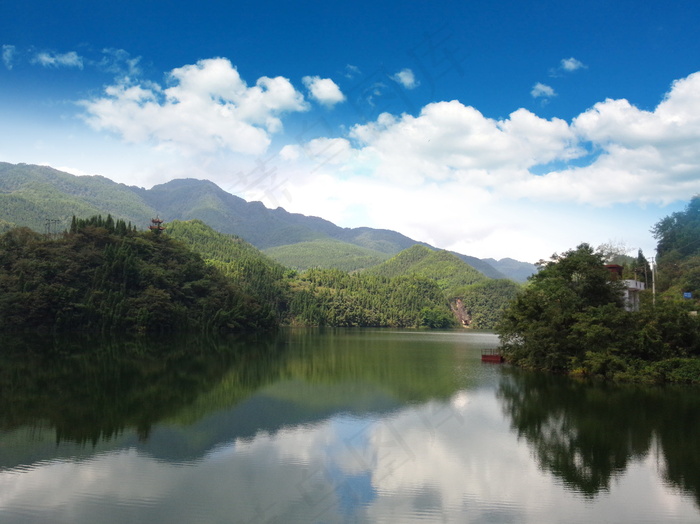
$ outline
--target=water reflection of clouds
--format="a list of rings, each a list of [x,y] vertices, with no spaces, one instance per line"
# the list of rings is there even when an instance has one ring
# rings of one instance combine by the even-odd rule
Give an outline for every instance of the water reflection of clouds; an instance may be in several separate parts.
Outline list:
[[[398,522],[410,520],[460,522],[595,522],[623,520],[619,508],[606,493],[593,500],[572,496],[555,477],[538,469],[527,443],[515,439],[495,397],[487,392],[459,392],[448,401],[432,401],[400,410],[387,417],[336,416],[316,424],[284,428],[274,434],[264,433],[217,448],[196,463],[173,465],[131,450],[102,454],[87,460],[38,464],[30,470],[0,473],[0,521],[13,523],[12,516],[21,511],[37,520],[78,523],[144,521],[155,523],[197,522],[204,524],[218,522]],[[621,495],[634,493],[635,505],[625,508],[624,520],[643,522],[664,515],[677,515],[680,522],[697,520],[698,513],[691,500],[658,483],[657,464],[649,457],[633,464],[610,487]]]

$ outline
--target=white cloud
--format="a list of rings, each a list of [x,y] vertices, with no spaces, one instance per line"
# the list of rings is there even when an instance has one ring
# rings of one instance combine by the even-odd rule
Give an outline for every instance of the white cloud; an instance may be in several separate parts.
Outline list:
[[[288,145],[283,147],[280,152],[280,156],[285,160],[297,160],[304,157],[312,163],[318,166],[329,164],[338,165],[342,165],[348,162],[352,156],[353,152],[350,142],[343,138],[322,138],[314,139],[304,144],[296,145]]]
[[[229,61],[223,58],[213,58],[172,70],[168,76],[170,87],[165,88],[153,83],[130,84],[126,81],[106,87],[104,97],[81,101],[86,111],[85,119],[94,129],[114,131],[129,142],[151,141],[162,146],[173,146],[186,152],[215,151],[220,149],[255,155],[263,153],[271,143],[270,135],[282,130],[280,115],[289,112],[304,111],[309,108],[302,96],[285,77],[262,77],[250,88]]]
[[[572,73],[580,69],[585,69],[588,67],[579,60],[573,57],[569,57],[561,60],[558,66],[550,69],[549,74],[550,77],[560,77],[566,74]]]
[[[550,98],[556,96],[554,89],[550,86],[537,82],[533,87],[531,91],[531,96],[535,98],[546,98],[544,99]]]
[[[505,118],[492,119],[458,101],[430,103],[414,114],[382,114],[368,123],[352,127],[346,135],[318,137],[306,143],[291,142],[281,150],[274,166],[276,176],[252,188],[236,182],[231,170],[247,172],[238,159],[220,154],[194,158],[158,171],[159,177],[194,176],[211,179],[248,200],[261,200],[272,208],[282,204],[288,211],[320,216],[345,227],[365,226],[391,229],[442,248],[482,257],[509,257],[533,261],[587,242],[595,246],[621,235],[628,245],[653,254],[655,243],[648,231],[656,221],[672,212],[666,205],[686,201],[700,189],[700,71],[675,82],[654,110],[641,110],[625,99],[601,101],[569,122],[559,119],[546,119],[527,109],[518,109]],[[286,79],[262,79],[254,86],[247,86],[227,60],[216,59],[174,70],[167,85],[122,82],[108,87],[103,96],[84,102],[88,119],[95,128],[113,130],[132,143],[152,142],[197,152],[224,150],[256,154],[265,151],[285,112],[305,110],[309,107]],[[611,234],[610,224],[621,224],[618,213],[636,217]],[[167,156],[161,148],[158,166],[163,166]]]
[[[361,152],[358,156],[375,175],[405,184],[419,185],[429,181],[456,181],[512,198],[529,198],[536,200],[569,201],[598,205],[632,202],[650,202],[665,203],[687,198],[700,189],[700,79],[700,71],[674,83],[665,98],[654,111],[644,111],[623,100],[605,100],[575,118],[570,125],[559,119],[545,120],[524,109],[516,110],[505,121],[488,119],[475,109],[455,101],[425,105],[419,116],[382,114],[374,123],[353,127],[351,134]],[[585,145],[595,153],[595,157],[571,167],[568,162],[585,156]],[[537,166],[545,174],[535,175],[529,171]],[[557,162],[557,167],[546,167]]]
[[[13,45],[2,45],[2,58],[5,66],[9,71],[13,68],[16,51],[16,47]]]
[[[681,199],[685,200],[700,191],[700,132],[700,71],[673,83],[670,91],[654,111],[644,111],[623,100],[608,100],[599,103],[573,120],[571,128],[583,142],[589,142],[600,155],[588,165],[561,170],[555,170],[540,177],[531,177],[510,186],[511,190],[534,198],[589,203],[600,205],[633,202],[645,203],[654,202],[666,204]]]
[[[352,142],[319,141],[306,147],[309,152],[323,145],[334,147],[343,163],[315,161],[302,146],[295,146],[297,154],[289,170],[290,210],[320,216],[346,227],[363,225],[397,230],[415,239],[476,256],[511,257],[534,261],[585,241],[597,246],[611,237],[610,224],[619,223],[618,213],[638,217],[615,234],[624,236],[628,244],[653,254],[654,243],[648,229],[668,212],[664,207],[700,192],[700,71],[675,83],[655,110],[646,112],[621,99],[600,102],[568,123],[560,119],[546,120],[523,108],[500,120],[487,118],[477,110],[456,101],[427,104],[417,116],[383,114],[370,123],[353,127],[348,136]]]
[[[83,69],[83,58],[73,51],[62,54],[49,51],[44,51],[36,54],[32,59],[32,63],[40,65],[44,67],[74,67],[79,69]]]
[[[126,51],[122,49],[106,48],[102,50],[103,55],[101,59],[97,64],[98,68],[106,72],[121,76],[133,77],[138,76],[141,72],[139,65],[142,57],[133,57]]]
[[[413,71],[410,69],[406,68],[397,73],[391,77],[394,80],[405,87],[407,89],[413,89],[417,87],[419,83],[415,78]]]
[[[583,63],[574,57],[569,57],[571,58],[562,59],[560,63],[560,69],[567,72],[572,72],[582,68],[587,67]]]
[[[582,154],[573,144],[575,136],[565,121],[559,119],[545,120],[524,109],[512,113],[508,119],[499,121],[487,118],[474,108],[454,101],[434,103],[425,106],[419,116],[404,115],[397,117],[384,113],[373,123],[355,126],[350,134],[359,144],[365,157],[371,158],[376,174],[386,178],[419,184],[426,180],[456,180],[487,187],[498,184],[503,174],[520,175],[531,166],[559,159],[570,159]]]
[[[332,80],[327,78],[323,79],[318,76],[305,76],[302,80],[304,84],[307,88],[311,97],[324,106],[331,107],[345,100],[345,96],[341,91],[337,84]]]

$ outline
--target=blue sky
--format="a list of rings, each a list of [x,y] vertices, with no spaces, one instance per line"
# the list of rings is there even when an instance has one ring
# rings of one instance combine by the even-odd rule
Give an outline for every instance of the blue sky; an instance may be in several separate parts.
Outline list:
[[[396,230],[418,240],[474,256],[535,261],[587,242],[595,246],[609,241],[654,256],[655,242],[649,230],[659,219],[681,209],[700,188],[700,8],[698,1],[650,2],[621,1],[383,2],[131,2],[44,1],[0,2],[0,161],[45,164],[77,174],[99,174],[119,182],[146,187],[182,176],[209,179],[241,197],[303,214],[320,216],[346,227],[366,226]]]

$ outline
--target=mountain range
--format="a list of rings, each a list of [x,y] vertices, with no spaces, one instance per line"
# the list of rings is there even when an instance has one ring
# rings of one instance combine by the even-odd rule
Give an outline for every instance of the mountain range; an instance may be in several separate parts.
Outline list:
[[[109,214],[144,229],[156,215],[167,221],[198,219],[220,232],[241,237],[285,266],[302,270],[311,267],[335,267],[349,272],[377,265],[396,254],[417,244],[433,249],[434,247],[394,231],[364,227],[343,228],[321,218],[291,213],[282,208],[270,209],[259,202],[248,202],[225,191],[209,180],[178,179],[146,189],[114,182],[102,176],[76,176],[45,166],[0,162],[0,231],[14,225],[27,226],[39,232],[56,233],[68,228],[72,216],[84,217]],[[458,253],[452,253],[489,278],[506,278],[522,282],[535,271],[535,265],[510,259],[481,259]]]

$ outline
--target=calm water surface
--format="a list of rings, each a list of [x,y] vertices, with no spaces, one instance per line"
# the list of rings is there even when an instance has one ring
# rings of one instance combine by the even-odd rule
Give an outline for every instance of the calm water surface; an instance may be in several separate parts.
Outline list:
[[[222,339],[134,342],[2,340],[0,360],[0,523],[355,523],[466,522],[481,523],[700,523],[700,392],[696,389],[611,387],[522,372],[480,361],[480,349],[497,345],[497,338],[489,333],[358,330],[290,330],[257,339]]]

